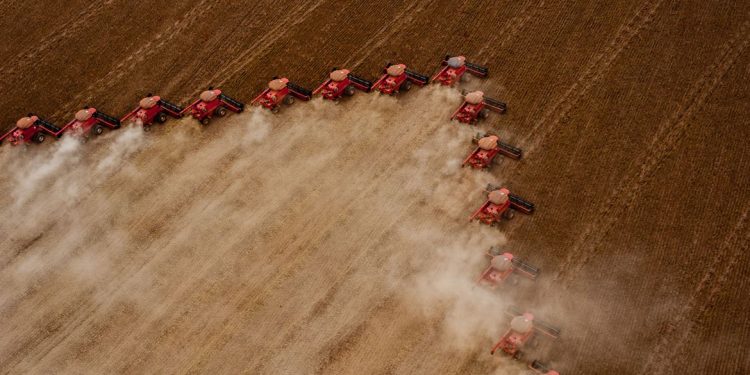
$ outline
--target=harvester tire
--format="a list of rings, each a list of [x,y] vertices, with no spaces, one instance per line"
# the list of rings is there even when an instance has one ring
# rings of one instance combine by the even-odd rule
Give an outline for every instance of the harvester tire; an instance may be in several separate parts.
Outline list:
[[[104,131],[104,127],[102,125],[98,124],[97,124],[93,126],[91,130],[91,133],[97,136],[101,135]]]
[[[507,220],[510,220],[514,218],[514,211],[510,209],[505,209],[507,210],[503,212],[502,217]]]
[[[205,126],[209,125],[210,121],[210,118],[206,117],[204,118],[200,121],[203,126]]]
[[[484,119],[488,118],[490,113],[489,109],[483,108],[479,113],[479,117],[483,119]]]
[[[156,121],[160,123],[165,123],[167,120],[167,114],[163,112],[160,112],[156,117]]]
[[[287,105],[291,105],[295,102],[295,98],[293,96],[289,95],[288,95],[284,97],[283,102],[283,103]]]
[[[32,141],[34,141],[36,143],[41,144],[45,139],[46,138],[44,134],[42,133],[36,133],[33,138],[32,136]]]
[[[218,117],[224,117],[227,113],[227,112],[226,108],[222,107],[218,107],[215,112]]]
[[[466,72],[460,76],[460,82],[466,83],[471,81],[471,76]]]
[[[344,94],[347,96],[353,96],[355,93],[355,88],[352,86],[347,86],[344,91]]]
[[[151,130],[151,125],[145,124],[143,124],[143,130],[146,132],[150,132]]]
[[[405,80],[401,86],[401,91],[408,91],[410,90],[412,86],[412,82],[408,80]]]

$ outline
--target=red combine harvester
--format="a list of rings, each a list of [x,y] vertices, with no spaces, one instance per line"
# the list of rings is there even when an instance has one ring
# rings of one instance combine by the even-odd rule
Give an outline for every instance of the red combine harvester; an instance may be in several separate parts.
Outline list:
[[[23,144],[32,142],[37,143],[41,143],[45,140],[47,135],[58,137],[61,135],[63,130],[51,123],[42,119],[37,116],[30,113],[27,117],[23,117],[17,121],[15,127],[0,137],[0,144],[6,141],[13,145]]]
[[[500,188],[489,184],[485,190],[488,198],[484,204],[470,217],[470,221],[477,220],[484,224],[491,225],[498,223],[503,219],[512,219],[514,215],[513,211],[516,210],[526,214],[532,214],[535,208],[534,204],[529,202],[518,196],[510,193],[508,189],[504,188]]]
[[[548,324],[535,319],[534,315],[528,312],[522,313],[515,309],[510,309],[507,313],[513,317],[510,323],[510,328],[506,332],[492,348],[491,353],[492,355],[499,350],[516,360],[521,359],[524,355],[522,350],[528,346],[533,346],[532,342],[536,336],[536,332],[539,332],[554,339],[558,338],[560,334],[560,330]]]
[[[488,76],[488,68],[475,64],[466,61],[465,56],[452,56],[446,55],[442,63],[442,68],[436,75],[432,77],[431,82],[438,82],[443,85],[449,86],[453,86],[455,83],[466,80],[465,72],[468,72],[477,77],[484,78]]]
[[[459,122],[470,124],[474,124],[480,119],[486,119],[489,115],[490,111],[494,111],[501,114],[505,113],[507,109],[506,103],[490,98],[484,96],[483,91],[476,91],[465,94],[464,100],[460,107],[455,111],[451,117],[451,120],[457,119]]]
[[[141,125],[145,131],[148,131],[154,122],[165,123],[169,116],[176,118],[182,118],[184,109],[177,105],[165,100],[158,96],[153,96],[150,92],[147,96],[140,100],[139,106],[124,116],[120,121],[122,123],[132,122]]]
[[[549,369],[547,366],[537,360],[535,360],[529,364],[529,368],[535,372],[535,373],[545,375],[560,375],[560,373],[554,370]]]
[[[330,74],[328,79],[319,86],[313,93],[315,95],[319,93],[326,99],[335,101],[339,99],[343,96],[352,96],[355,94],[356,88],[364,92],[370,92],[374,83],[354,75],[348,70],[334,68]]]
[[[486,169],[490,167],[498,154],[508,157],[515,160],[520,160],[522,157],[522,150],[515,147],[499,141],[499,137],[491,133],[477,133],[471,141],[478,145],[469,156],[463,162],[462,167],[468,164],[474,168],[481,169]]]
[[[523,260],[510,253],[502,252],[498,247],[494,246],[489,249],[487,254],[490,258],[490,265],[481,275],[478,281],[480,284],[484,283],[489,285],[493,288],[503,283],[515,273],[533,280],[535,280],[540,272],[538,268],[531,265]]]
[[[188,112],[203,125],[208,125],[214,116],[221,117],[225,116],[228,109],[236,113],[241,113],[244,109],[244,104],[223,94],[221,90],[210,87],[207,90],[202,92],[197,100],[180,112],[181,116]]]
[[[402,91],[409,91],[413,83],[419,86],[425,86],[429,81],[429,77],[423,75],[410,70],[403,64],[394,64],[388,63],[384,69],[383,75],[373,84],[372,88],[378,90],[382,94],[393,95]]]
[[[292,83],[286,78],[279,78],[275,77],[268,83],[268,87],[251,102],[255,105],[260,105],[274,113],[278,112],[282,104],[290,105],[294,103],[295,98],[305,101],[311,100],[312,92],[298,85]]]
[[[116,118],[98,111],[94,108],[84,107],[84,108],[75,113],[74,119],[67,123],[61,130],[66,134],[71,133],[75,135],[87,137],[92,135],[97,136],[102,134],[107,127],[109,130],[119,129],[121,125],[120,120]]]

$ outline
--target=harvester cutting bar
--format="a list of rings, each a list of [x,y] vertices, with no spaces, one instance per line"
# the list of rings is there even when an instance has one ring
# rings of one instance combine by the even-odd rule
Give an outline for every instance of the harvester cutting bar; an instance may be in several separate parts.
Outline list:
[[[501,101],[487,97],[484,97],[483,100],[486,106],[491,109],[500,113],[505,113],[507,109],[507,104]]]
[[[512,208],[526,214],[530,214],[534,212],[535,207],[533,203],[527,201],[519,196],[515,195],[511,193],[507,195],[510,201]]]
[[[507,144],[502,142],[497,143],[500,153],[507,157],[509,157],[516,160],[520,160],[522,157],[522,150],[513,146]]]
[[[40,118],[37,121],[38,124],[52,134],[59,134],[61,131],[61,129],[55,125],[47,121]]]
[[[511,261],[514,267],[520,272],[534,281],[536,279],[540,271],[539,268],[533,266],[525,262],[525,260],[514,257]]]
[[[93,117],[98,118],[99,122],[106,126],[111,128],[116,129],[120,127],[120,120],[118,119],[98,111],[93,113]]]
[[[291,94],[299,99],[306,101],[311,99],[312,95],[313,95],[312,91],[309,90],[293,83],[289,82],[287,85]]]
[[[357,76],[349,72],[348,77],[352,84],[353,85],[358,89],[362,91],[367,92],[371,91],[373,84],[372,82],[363,78]]]
[[[468,71],[469,71],[473,74],[480,77],[486,77],[488,74],[488,68],[480,65],[469,62],[465,62],[465,65]]]
[[[534,318],[534,328],[540,332],[553,338],[559,338],[560,334],[560,329],[557,328],[543,321]]]
[[[175,104],[170,102],[163,99],[160,99],[158,103],[166,113],[175,118],[178,118],[182,116],[182,113],[184,109],[178,105]]]
[[[245,105],[242,103],[222,93],[218,97],[225,105],[229,109],[239,113],[243,111]]]
[[[429,83],[429,77],[428,77],[424,75],[413,71],[407,68],[404,71],[410,81],[421,86],[423,86]]]

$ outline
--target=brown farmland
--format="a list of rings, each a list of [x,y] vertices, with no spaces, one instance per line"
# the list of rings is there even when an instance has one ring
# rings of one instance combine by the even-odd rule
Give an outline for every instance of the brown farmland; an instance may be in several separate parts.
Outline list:
[[[49,373],[450,374],[524,374],[524,366],[488,352],[505,327],[504,308],[517,305],[562,328],[560,340],[542,343],[533,353],[565,374],[741,374],[750,373],[750,231],[748,215],[750,208],[750,2],[671,2],[662,0],[631,2],[380,2],[305,0],[294,3],[189,1],[144,3],[128,1],[0,2],[0,23],[6,43],[0,43],[0,120],[8,126],[30,110],[61,125],[85,104],[120,116],[149,91],[185,105],[209,84],[247,103],[276,74],[312,89],[334,65],[373,79],[386,61],[404,62],[416,71],[431,74],[447,52],[490,67],[490,78],[465,84],[508,102],[508,114],[492,116],[475,128],[446,120],[461,100],[458,91],[438,87],[416,88],[399,98],[360,93],[338,106],[318,99],[286,108],[276,115],[255,109],[215,121],[204,129],[192,119],[173,120],[149,133],[127,127],[83,144],[69,137],[26,147],[0,146],[0,208],[0,373]],[[537,211],[491,229],[466,220],[482,200],[482,189],[487,182],[503,184],[536,204]],[[474,285],[486,262],[484,250],[497,243],[543,269],[538,280],[492,290]],[[491,129],[526,152],[523,161],[504,160],[488,173],[459,167],[475,131]]]

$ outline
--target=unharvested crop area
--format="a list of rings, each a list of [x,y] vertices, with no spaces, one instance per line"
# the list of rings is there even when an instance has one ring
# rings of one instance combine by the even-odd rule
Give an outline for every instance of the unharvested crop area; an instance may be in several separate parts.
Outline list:
[[[289,5],[276,2],[152,1],[72,1],[0,2],[0,24],[6,43],[0,43],[0,120],[9,125],[30,110],[63,124],[85,103],[119,116],[150,91],[185,105],[208,85],[219,86],[231,96],[248,102],[273,75],[284,75],[303,86],[314,87],[334,65],[373,79],[386,61],[402,62],[423,73],[432,73],[445,53],[461,54],[490,68],[491,79],[466,84],[508,102],[509,112],[478,125],[526,151],[524,161],[505,160],[488,173],[459,168],[476,128],[446,121],[461,99],[457,91],[438,87],[415,89],[399,98],[360,94],[338,106],[318,99],[272,114],[255,109],[215,121],[205,129],[191,119],[173,120],[149,133],[128,127],[83,144],[69,137],[26,149],[1,146],[0,208],[0,373],[239,373],[262,374],[463,373],[523,374],[523,366],[488,352],[505,327],[504,308],[515,304],[562,328],[562,338],[538,347],[538,356],[565,374],[633,373],[638,374],[750,373],[749,229],[750,133],[750,4],[654,0],[604,3],[391,1],[379,2],[308,0]],[[489,245],[501,245],[542,268],[539,280],[494,290],[475,286]],[[491,228],[467,223],[468,216],[483,200],[481,189],[489,182],[502,184],[537,204],[537,212]]]

